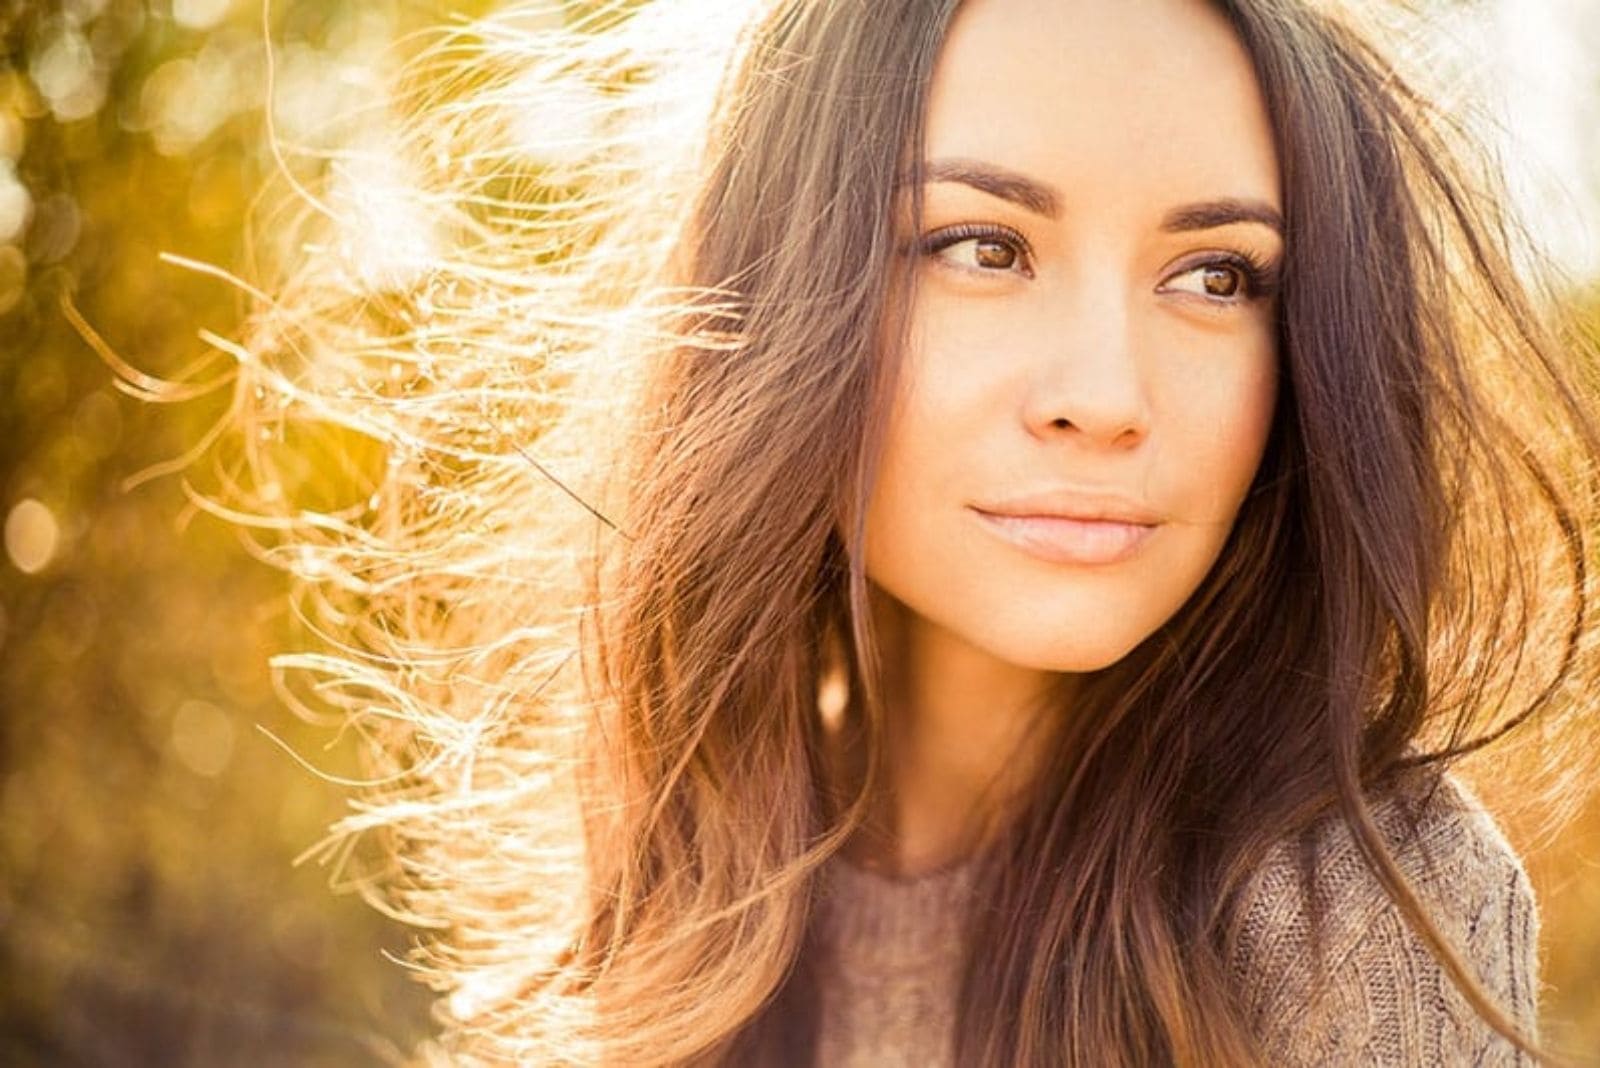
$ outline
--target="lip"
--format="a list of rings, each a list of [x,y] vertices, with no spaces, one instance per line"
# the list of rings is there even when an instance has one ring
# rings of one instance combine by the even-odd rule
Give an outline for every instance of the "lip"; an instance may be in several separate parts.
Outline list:
[[[987,529],[1014,547],[1049,563],[1093,566],[1120,563],[1137,553],[1162,521],[1155,512],[1127,498],[1110,494],[1060,490],[970,506]]]

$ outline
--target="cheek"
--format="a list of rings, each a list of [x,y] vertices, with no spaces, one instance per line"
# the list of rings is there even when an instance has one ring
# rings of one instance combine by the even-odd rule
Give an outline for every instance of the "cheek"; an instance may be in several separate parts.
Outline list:
[[[1198,587],[1217,559],[1257,470],[1272,422],[1277,388],[1275,358],[1268,344],[1258,351],[1231,351],[1226,359],[1197,360],[1193,351],[1159,371],[1150,396],[1153,418],[1149,440],[1130,456],[1093,458],[1085,470],[1083,453],[1050,453],[1051,445],[1005,432],[1016,413],[1005,405],[1006,385],[949,368],[933,352],[905,367],[905,388],[891,417],[867,518],[866,572],[873,582],[924,620],[1009,663],[1050,671],[1094,671],[1116,662],[1170,619]],[[1043,563],[995,540],[966,506],[1018,474],[1037,476],[1041,471],[1086,481],[1111,481],[1137,491],[1169,518],[1139,555],[1121,564],[1090,568]]]
[[[966,509],[996,465],[986,442],[992,440],[994,417],[982,415],[982,384],[968,379],[958,383],[952,369],[931,357],[908,358],[903,368],[902,389],[889,421],[866,517],[865,572],[873,582],[922,617],[958,632],[970,629],[974,615],[981,612],[994,579],[991,563],[985,560]]]
[[[1177,385],[1161,403],[1158,418],[1166,433],[1151,471],[1170,501],[1185,518],[1208,524],[1230,525],[1255,477],[1274,418],[1278,383],[1275,357],[1269,345],[1263,354],[1249,360],[1220,363],[1225,370],[1174,381]]]

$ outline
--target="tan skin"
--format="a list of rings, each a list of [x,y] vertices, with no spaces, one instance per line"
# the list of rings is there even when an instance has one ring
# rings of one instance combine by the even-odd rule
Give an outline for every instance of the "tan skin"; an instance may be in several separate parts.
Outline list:
[[[906,877],[936,869],[967,855],[1032,765],[1030,719],[1042,709],[1058,715],[1076,674],[1110,666],[1172,617],[1215,563],[1261,458],[1276,398],[1275,275],[1283,254],[1279,176],[1268,117],[1247,56],[1220,15],[1199,0],[969,0],[958,13],[935,70],[928,115],[924,226],[915,241],[920,271],[911,345],[868,518],[867,569],[885,649],[891,780],[879,811],[846,852],[856,863]]]

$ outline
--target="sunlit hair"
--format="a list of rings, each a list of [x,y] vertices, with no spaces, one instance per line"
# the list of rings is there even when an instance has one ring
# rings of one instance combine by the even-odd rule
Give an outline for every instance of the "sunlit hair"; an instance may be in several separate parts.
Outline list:
[[[861,823],[884,778],[884,720],[862,563],[863,522],[915,278],[899,253],[904,172],[919,159],[928,83],[954,0],[792,0],[739,4],[655,2],[516,11],[458,27],[421,50],[370,132],[345,154],[283,161],[291,195],[256,220],[255,311],[239,344],[228,433],[213,445],[226,483],[211,505],[263,530],[263,551],[296,575],[297,605],[325,645],[278,659],[288,695],[314,712],[338,709],[366,742],[371,775],[327,848],[369,858],[356,877],[374,900],[424,933],[411,962],[441,994],[437,1054],[468,1063],[775,1063],[803,1057],[815,1027],[810,920],[819,867]],[[1048,720],[1043,774],[978,857],[982,893],[956,1024],[958,1064],[1246,1064],[1258,1056],[1226,968],[1248,879],[1273,845],[1329,817],[1347,822],[1378,878],[1486,1020],[1515,1032],[1429,920],[1376,827],[1368,801],[1487,746],[1525,738],[1541,783],[1574,778],[1580,751],[1557,745],[1574,697],[1592,691],[1597,438],[1587,407],[1600,391],[1549,310],[1487,168],[1470,157],[1460,129],[1323,4],[1238,0],[1220,3],[1254,62],[1275,128],[1287,224],[1278,415],[1254,489],[1216,568],[1179,614],[1119,664],[1086,678],[1069,715]]]

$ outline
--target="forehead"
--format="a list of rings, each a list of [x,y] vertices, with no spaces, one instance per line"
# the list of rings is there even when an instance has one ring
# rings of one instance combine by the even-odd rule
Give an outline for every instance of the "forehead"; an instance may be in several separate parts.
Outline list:
[[[1249,56],[1221,13],[1204,0],[965,0],[955,17],[936,64],[930,92],[925,148],[929,158],[960,157],[996,162],[1061,188],[1069,211],[1109,198],[1127,206],[1149,198],[1172,202],[1218,195],[1252,197],[1279,205],[1279,176],[1270,123]]]

